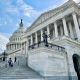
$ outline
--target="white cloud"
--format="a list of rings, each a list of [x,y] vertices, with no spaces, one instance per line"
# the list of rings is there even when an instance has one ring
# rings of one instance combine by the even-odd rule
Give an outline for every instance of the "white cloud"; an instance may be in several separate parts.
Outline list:
[[[28,27],[32,24],[30,22],[27,22],[26,26]]]
[[[2,7],[2,12],[5,13],[5,16],[2,17],[0,15],[1,21],[0,21],[0,28],[2,26],[8,25],[9,22],[9,25],[13,24],[14,21],[13,21],[15,18],[22,18],[27,21],[24,21],[28,27],[33,22],[34,19],[36,19],[41,14],[41,11],[39,11],[35,9],[35,10],[33,6],[29,5],[25,2],[25,0],[15,0],[15,4],[13,3],[13,0],[4,0],[2,1],[2,0],[0,0],[0,4],[2,4],[4,6]],[[18,19],[15,20],[15,21],[17,20],[18,21]],[[16,25],[16,22],[15,22],[15,25]],[[14,16],[14,17],[13,16]],[[13,17],[13,18],[12,18]],[[28,19],[27,18],[28,18]]]
[[[30,17],[37,16],[40,12],[36,10],[31,6],[25,3],[24,0],[17,0],[17,4],[19,8],[23,13],[25,16]]]
[[[23,1],[25,0],[16,0],[15,4],[16,2],[15,6],[13,3],[12,5],[12,0],[2,0],[4,1],[0,0],[0,4],[1,2],[4,6],[4,9],[5,13],[8,12],[6,13],[19,15],[22,16],[20,15],[28,17],[34,17],[35,15],[35,17],[39,15],[41,12],[36,10],[30,5],[28,5],[28,4]]]
[[[12,5],[10,2],[7,6],[6,4],[5,11],[11,14],[15,14],[19,15],[19,9],[16,7],[18,6]]]
[[[7,33],[0,33],[1,35],[8,39],[9,39],[9,37],[13,34]]]
[[[76,2],[80,2],[80,0],[72,0]]]
[[[6,45],[8,42],[9,41],[7,37],[6,37],[0,33],[0,53],[1,53],[6,49]]]
[[[11,0],[0,0],[0,3],[7,5],[11,4]]]
[[[15,7],[10,6],[6,8],[6,12],[13,14],[19,14],[19,12],[17,8]]]

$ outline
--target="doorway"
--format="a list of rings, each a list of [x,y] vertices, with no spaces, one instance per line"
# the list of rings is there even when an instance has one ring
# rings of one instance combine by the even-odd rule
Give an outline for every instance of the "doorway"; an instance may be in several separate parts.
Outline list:
[[[80,56],[76,54],[74,54],[73,57],[74,68],[77,74],[78,80],[80,80]]]

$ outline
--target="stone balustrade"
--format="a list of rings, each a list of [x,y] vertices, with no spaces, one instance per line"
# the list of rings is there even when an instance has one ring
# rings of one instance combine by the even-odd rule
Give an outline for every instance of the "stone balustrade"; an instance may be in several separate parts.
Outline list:
[[[35,49],[41,47],[43,47],[52,48],[56,50],[65,52],[65,48],[51,43],[48,43],[47,47],[43,41],[36,43],[34,43],[34,44],[29,46],[28,49],[29,50]]]

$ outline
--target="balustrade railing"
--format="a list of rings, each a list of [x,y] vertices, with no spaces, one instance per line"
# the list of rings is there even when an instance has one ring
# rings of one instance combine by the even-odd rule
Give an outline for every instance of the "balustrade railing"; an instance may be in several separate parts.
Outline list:
[[[65,52],[65,48],[51,43],[49,43],[46,45],[42,40],[41,42],[35,43],[34,44],[29,46],[28,49],[29,50],[35,49],[41,47],[45,47],[52,48],[56,50]]]

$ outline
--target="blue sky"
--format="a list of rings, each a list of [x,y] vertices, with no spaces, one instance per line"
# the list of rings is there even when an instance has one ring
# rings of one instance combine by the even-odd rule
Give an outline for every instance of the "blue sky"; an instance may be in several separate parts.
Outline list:
[[[18,24],[20,23],[20,19],[22,18],[24,22],[24,25],[26,28],[30,26],[28,25],[31,25],[34,20],[43,12],[48,11],[46,10],[52,9],[62,4],[68,0],[0,0],[0,33],[1,37],[0,37],[1,39],[3,35],[3,39],[1,40],[8,40],[9,36],[19,27]],[[79,0],[74,0],[77,2],[79,2]]]
[[[0,31],[1,33],[5,33],[6,36],[9,34],[13,33],[15,29],[16,30],[18,26],[18,22],[19,24],[21,17],[23,20],[26,28],[27,27],[36,19],[37,15],[38,16],[43,12],[53,7],[54,8],[56,6],[61,4],[61,2],[62,4],[64,0],[59,0],[61,1],[55,0],[0,0]]]
[[[6,35],[7,36],[9,34],[13,33],[17,28],[21,18],[23,19],[25,26],[26,27],[28,27],[37,17],[38,16],[43,12],[47,10],[51,9],[64,3],[65,2],[67,1],[65,0],[0,0],[0,33],[2,33]]]

